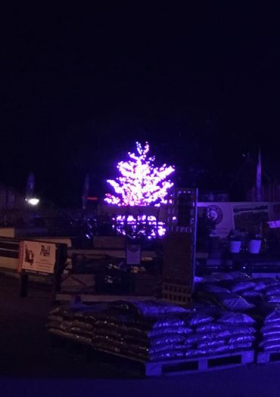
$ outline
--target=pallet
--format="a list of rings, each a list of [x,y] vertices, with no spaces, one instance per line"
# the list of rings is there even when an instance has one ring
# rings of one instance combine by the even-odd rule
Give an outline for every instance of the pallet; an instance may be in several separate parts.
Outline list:
[[[191,301],[191,287],[188,286],[175,283],[169,282],[164,281],[162,284],[162,299],[167,302],[174,304],[181,305],[188,305]]]
[[[161,376],[182,375],[190,373],[213,370],[225,369],[254,363],[255,359],[255,354],[254,350],[236,352],[232,353],[208,357],[201,357],[185,359],[164,361],[160,362],[146,362],[142,360],[133,359],[120,353],[112,352],[102,349],[93,349],[99,352],[111,355],[131,362],[140,365],[144,371],[144,376]]]
[[[205,371],[224,369],[255,363],[255,351],[253,350],[243,351],[208,357],[201,357],[185,359],[156,362],[146,362],[140,359],[135,359],[120,353],[94,347],[71,340],[64,340],[59,336],[53,335],[51,339],[53,347],[67,347],[67,351],[72,351],[72,345],[79,345],[83,349],[82,352],[85,356],[87,361],[92,361],[92,359],[96,354],[101,353],[106,354],[107,358],[111,357],[112,361],[118,359],[131,364],[128,368],[132,369],[134,363],[137,366],[146,377],[158,376],[184,375],[190,373]],[[110,360],[106,360],[107,363]]]
[[[253,363],[255,358],[255,352],[252,350],[248,351],[236,352],[234,353],[221,355],[208,357],[190,358],[191,359],[168,361],[164,362],[150,363],[145,363],[145,372],[146,376],[157,376],[182,375],[188,373],[192,373],[196,372],[214,370],[231,368],[234,367]]]
[[[261,352],[257,353],[257,355],[256,360],[258,364],[260,364],[275,363],[280,362],[280,351],[278,351],[273,352]]]

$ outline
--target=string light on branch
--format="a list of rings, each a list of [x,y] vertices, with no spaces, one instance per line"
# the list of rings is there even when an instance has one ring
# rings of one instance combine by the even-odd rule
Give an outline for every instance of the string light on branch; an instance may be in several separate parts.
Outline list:
[[[176,169],[172,166],[168,166],[164,164],[160,167],[155,167],[155,157],[149,157],[148,155],[150,148],[147,141],[143,147],[139,142],[136,142],[136,153],[128,153],[129,160],[119,162],[117,166],[120,176],[114,180],[106,180],[113,187],[115,194],[106,194],[105,200],[108,204],[112,204],[122,206],[139,206],[154,205],[156,206],[166,202],[166,198],[168,191],[174,184],[168,178]]]

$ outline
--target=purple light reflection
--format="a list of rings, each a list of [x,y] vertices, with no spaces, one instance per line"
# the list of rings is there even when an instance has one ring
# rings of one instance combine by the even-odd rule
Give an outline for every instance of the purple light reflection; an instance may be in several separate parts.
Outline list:
[[[115,192],[115,195],[108,193],[106,195],[105,202],[115,205],[124,206],[142,206],[151,205],[158,206],[167,202],[166,198],[168,191],[173,185],[171,181],[166,179],[176,170],[173,166],[168,166],[164,164],[160,167],[155,167],[154,162],[156,157],[148,157],[148,153],[150,149],[149,145],[147,141],[144,147],[138,142],[136,142],[137,153],[127,153],[130,159],[127,161],[122,161],[118,163],[117,167],[121,175],[115,180],[106,180],[113,188]]]

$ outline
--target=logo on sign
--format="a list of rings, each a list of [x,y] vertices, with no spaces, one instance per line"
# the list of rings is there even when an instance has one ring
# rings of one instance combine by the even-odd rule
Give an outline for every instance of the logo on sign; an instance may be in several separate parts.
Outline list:
[[[216,225],[220,223],[222,221],[223,217],[223,213],[220,207],[219,207],[215,205],[211,205],[209,206],[208,206],[206,211],[208,219],[214,224]]]
[[[40,256],[49,257],[50,255],[50,246],[41,245]]]

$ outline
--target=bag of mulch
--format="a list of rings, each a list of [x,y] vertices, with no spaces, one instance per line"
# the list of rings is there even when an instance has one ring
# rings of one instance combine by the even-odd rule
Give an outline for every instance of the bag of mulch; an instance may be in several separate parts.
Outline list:
[[[219,281],[219,279],[220,278],[216,277],[216,275],[208,275],[203,277],[203,282],[206,283],[214,283]]]
[[[260,291],[264,291],[267,286],[267,284],[265,282],[260,280],[256,281],[254,279],[255,287],[255,291],[260,292]]]
[[[48,332],[52,334],[60,337],[63,339],[70,339],[74,341],[87,344],[91,344],[91,338],[85,336],[69,333],[71,332],[68,332],[56,329],[49,329]]]
[[[89,323],[83,321],[77,320],[73,320],[72,322],[72,326],[75,327],[76,327],[87,330],[93,330],[93,325]]]
[[[231,345],[233,345],[241,343],[253,343],[255,341],[255,337],[252,335],[239,335],[237,336],[233,336],[228,340],[228,344]]]
[[[48,329],[59,329],[63,330],[66,328],[63,326],[63,322],[50,321],[48,322],[47,322],[45,327]]]
[[[255,320],[251,317],[249,315],[241,313],[229,312],[224,312],[218,320],[217,319],[218,323],[229,324],[242,324],[251,325],[255,324]]]
[[[196,350],[196,354],[198,357],[203,356],[212,356],[219,355],[226,351],[228,347],[229,346],[223,345],[225,344],[214,347],[215,346],[211,347],[199,348]]]
[[[198,343],[215,340],[219,339],[223,339],[225,337],[229,337],[227,336],[231,335],[230,331],[225,330],[223,331],[210,333],[210,332],[205,333],[195,334],[193,340],[197,343]],[[191,336],[189,337],[187,337],[188,342],[190,342],[192,340]]]
[[[222,331],[217,334],[217,336],[221,338],[225,338],[233,336],[239,336],[252,335],[256,333],[256,329],[253,327],[245,327],[237,326],[235,327],[231,327],[227,330]]]
[[[208,356],[212,356],[216,354],[217,354],[217,350],[214,348],[208,347],[207,349],[207,347],[202,349],[197,348],[196,352],[196,356],[199,357]]]
[[[276,304],[280,305],[280,296],[270,296],[268,299],[268,303]]]
[[[50,315],[57,314],[61,313],[62,309],[59,305],[58,307],[57,307],[53,309],[49,312]]]
[[[275,308],[275,310],[271,312],[271,313],[266,316],[264,323],[266,324],[273,323],[277,322],[278,324],[280,321],[280,308]]]
[[[62,315],[56,314],[58,315],[53,314],[51,315],[49,315],[47,319],[49,320],[47,321],[52,321],[60,323],[64,321],[64,317],[60,316]]]
[[[246,299],[246,301],[254,305],[258,305],[257,306],[265,302],[265,296],[261,293],[254,290],[252,291],[245,291],[242,293],[241,294],[244,299]]]
[[[229,289],[226,288],[218,285],[208,284],[202,284],[199,289],[202,291],[217,293],[226,293],[230,292]]]
[[[271,286],[270,287],[279,285],[279,280],[273,277],[257,277],[259,278],[254,278],[253,281],[255,282],[256,286],[260,283],[261,284],[265,284],[266,288],[267,287]]]
[[[250,342],[245,342],[241,343],[238,343],[231,345],[229,343],[228,347],[231,352],[233,350],[238,351],[246,349],[251,349],[252,347],[252,343]]]
[[[101,314],[88,309],[83,311],[78,311],[74,313],[74,320],[89,324],[94,325],[96,321],[99,317]]]
[[[186,324],[184,319],[177,318],[173,318],[169,316],[161,316],[163,317],[153,318],[145,318],[145,325],[151,329],[157,329],[177,327],[182,327]]]
[[[232,280],[233,278],[231,274],[232,273],[215,273],[214,275],[216,278],[217,279],[220,281],[227,280]]]
[[[203,341],[198,343],[197,345],[198,349],[205,349],[211,347],[209,348],[214,348],[225,345],[225,340],[221,339],[212,339],[214,340],[207,341]]]
[[[280,334],[280,322],[272,322],[274,323],[270,323],[266,325],[265,325],[260,329],[261,333],[266,333],[278,331]]]
[[[205,314],[200,313],[202,314],[197,313],[199,314],[192,314],[191,317],[187,323],[189,324],[187,325],[194,327],[202,324],[211,323],[214,319],[212,316]]]
[[[118,342],[116,341],[109,341],[105,339],[94,339],[91,344],[93,348],[100,350],[105,350],[103,351],[111,352],[115,353],[120,354],[124,352],[123,348],[123,344],[116,343]]]
[[[173,350],[169,351],[166,351],[153,354],[149,355],[150,362],[151,361],[160,361],[169,360],[180,359],[184,358],[186,353],[184,349],[183,351],[177,350]]]
[[[85,336],[91,338],[93,334],[93,332],[92,331],[77,327],[71,327],[69,331],[70,333],[78,335]]]
[[[249,303],[243,298],[234,293],[219,293],[214,295],[213,296],[213,300],[219,305],[227,310],[238,311],[246,310],[250,309],[254,307],[254,305]]]
[[[203,341],[205,338],[204,333],[202,336],[198,334],[194,334],[187,336],[185,339],[185,344],[188,345],[197,343]],[[216,338],[216,335],[214,334],[215,336],[213,336],[212,339],[214,339]],[[209,338],[207,339],[210,339],[211,337],[211,334],[209,334]]]
[[[113,329],[107,328],[101,329],[103,328],[97,328],[99,329],[95,329],[93,333],[95,334],[93,335],[108,337],[106,336],[111,337],[117,339],[122,339],[123,334]]]
[[[275,285],[277,286],[270,286],[265,289],[265,295],[269,297],[270,296],[280,296],[280,285]]]
[[[159,331],[163,329],[179,327],[185,327],[185,319],[176,315],[160,315],[156,317],[146,317],[134,319],[128,316],[129,317],[124,318],[124,316],[117,316],[116,320],[114,321],[111,320],[111,324],[119,324],[120,326],[124,326],[129,329],[130,328],[136,328],[140,330],[147,331],[157,330]],[[99,321],[97,321],[96,324],[99,325]]]
[[[259,292],[255,290],[251,290],[247,291],[247,290],[240,293],[245,299],[253,297],[251,298],[261,298],[259,299],[263,300],[263,294],[262,294]]]
[[[194,284],[204,283],[202,282],[204,282],[204,278],[202,277],[194,276]]]
[[[255,288],[255,284],[253,281],[247,280],[249,281],[234,281],[232,284],[231,292],[239,293],[243,291],[249,290],[253,290]]]
[[[158,338],[165,335],[172,334],[176,334],[189,335],[193,333],[193,331],[191,328],[185,327],[172,327],[168,328],[163,328],[149,331],[146,333],[149,338]]]
[[[230,273],[231,276],[233,280],[252,280],[249,278],[251,277],[246,274],[242,272],[238,271],[234,271]]]
[[[265,351],[271,352],[276,351],[280,351],[280,339],[279,341],[275,340],[277,341],[265,341],[264,343],[260,343],[260,345],[263,349]]]
[[[130,335],[124,335],[122,336],[125,343],[129,345],[133,345],[150,347],[155,347],[167,345],[190,345],[193,343],[187,343],[186,340],[187,336],[186,338],[184,335],[172,334],[174,335],[167,335],[162,337],[156,338],[147,339],[141,338],[137,338]]]
[[[149,347],[148,350],[147,350],[150,355],[161,353],[175,351],[173,352],[180,351],[186,351],[188,347],[189,349],[191,346],[180,345],[174,344],[175,345],[172,344],[168,345],[160,345],[152,347]]]
[[[199,354],[199,350],[197,349],[188,349],[185,353],[185,357],[188,358],[197,357]]]
[[[277,342],[275,341],[280,341],[280,333],[275,333],[273,334],[263,335],[262,343],[270,342],[274,341]]]
[[[276,341],[276,339],[280,339],[280,332],[278,328],[274,329],[272,329],[263,333],[262,332],[263,338],[271,338],[273,337]]]
[[[53,321],[47,323],[47,328],[51,328],[52,326],[56,328],[64,331],[68,331],[70,330],[72,326],[72,322],[63,320],[65,321],[63,321],[58,323]]]
[[[175,335],[171,335],[160,338],[156,338],[150,339],[149,344],[149,346],[153,347],[165,345],[176,345],[182,344],[186,345],[187,344],[191,345],[192,344],[191,342],[187,343],[187,338],[182,335],[181,335],[173,334]],[[126,338],[125,338],[126,340],[128,339]]]
[[[222,324],[218,324],[215,323],[211,324],[206,324],[202,325],[195,329],[198,334],[202,333],[206,333],[208,332],[213,333],[223,331],[229,328],[227,327],[229,326]]]
[[[136,315],[153,317],[161,314],[182,313],[187,313],[188,310],[178,306],[166,303],[159,301],[143,301],[145,302],[135,301],[131,302],[125,301],[118,301],[110,304],[109,307],[115,310],[127,311],[135,314]]]

